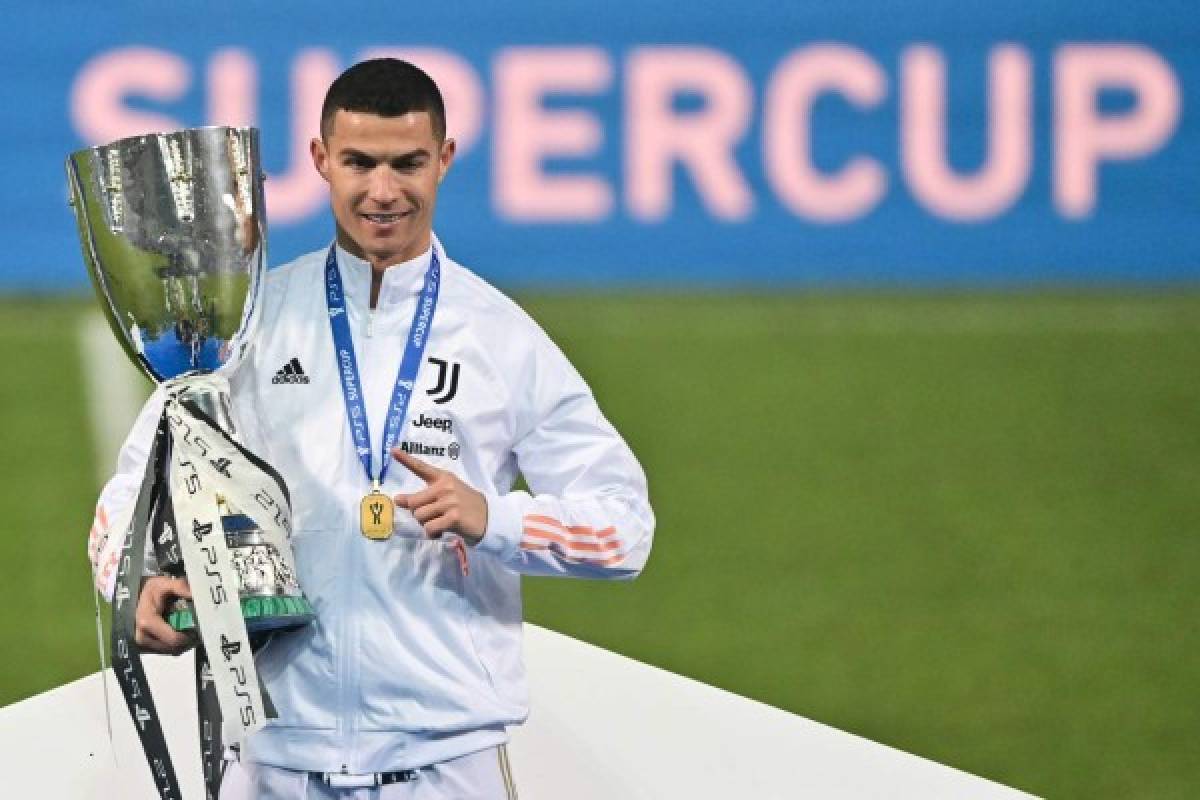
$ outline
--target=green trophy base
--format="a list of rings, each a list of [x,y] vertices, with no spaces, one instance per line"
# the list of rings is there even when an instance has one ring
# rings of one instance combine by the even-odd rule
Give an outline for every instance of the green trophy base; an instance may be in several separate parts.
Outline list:
[[[241,598],[241,609],[248,632],[255,633],[299,627],[309,623],[315,618],[315,613],[307,598],[300,596],[253,596]],[[194,608],[190,601],[180,600],[168,616],[168,621],[172,628],[181,632],[194,632],[196,628]]]

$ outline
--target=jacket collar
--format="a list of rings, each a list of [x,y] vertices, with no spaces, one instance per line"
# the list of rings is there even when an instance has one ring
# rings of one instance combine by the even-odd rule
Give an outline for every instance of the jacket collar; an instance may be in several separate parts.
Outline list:
[[[413,259],[392,265],[385,270],[377,304],[377,311],[385,310],[419,294],[423,285],[423,280],[431,259],[432,248],[437,247],[444,275],[446,258],[445,251],[434,234],[431,238],[431,247]],[[365,310],[369,307],[371,268],[368,262],[348,252],[339,245],[336,249],[338,265],[347,302]]]

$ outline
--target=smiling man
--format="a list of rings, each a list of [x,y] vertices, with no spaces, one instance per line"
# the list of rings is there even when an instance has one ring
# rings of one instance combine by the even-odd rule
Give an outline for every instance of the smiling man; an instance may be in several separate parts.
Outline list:
[[[291,491],[297,577],[316,610],[315,624],[274,639],[257,653],[257,667],[280,715],[231,754],[221,798],[504,798],[516,796],[505,747],[507,728],[526,719],[528,704],[521,650],[521,574],[627,579],[639,574],[649,555],[654,527],[643,471],[623,440],[600,412],[588,387],[555,345],[515,304],[449,257],[432,231],[438,188],[455,160],[439,91],[427,75],[407,62],[383,59],[356,64],[331,85],[322,111],[321,136],[310,145],[314,166],[328,183],[337,236],[330,246],[269,272],[263,296],[263,319],[251,354],[230,377],[235,416],[244,443],[281,471]],[[118,526],[135,499],[162,399],[156,395],[141,415],[101,500],[98,515]],[[146,581],[138,602],[137,638],[145,649],[178,653],[191,644],[162,619],[175,597],[189,596],[184,582],[157,576]],[[113,548],[93,555],[100,576]],[[521,474],[532,492],[511,490]]]
[[[389,99],[373,85],[375,80],[388,81],[387,72],[402,62],[379,61],[360,64],[361,75],[351,72],[333,84],[324,103],[320,136],[310,146],[314,166],[329,184],[339,246],[371,265],[373,274],[371,304],[374,308],[383,273],[388,267],[414,258],[429,249],[437,189],[452,164],[456,148],[453,138],[447,140],[440,96],[427,76],[411,89],[413,96],[404,98],[398,90]],[[430,106],[417,111],[391,115],[372,107],[390,105],[392,111],[411,106]]]

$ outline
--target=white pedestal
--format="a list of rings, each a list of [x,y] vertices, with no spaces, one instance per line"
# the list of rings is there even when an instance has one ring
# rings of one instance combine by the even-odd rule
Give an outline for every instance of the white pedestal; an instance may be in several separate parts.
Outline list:
[[[512,734],[511,759],[522,800],[610,800],[822,798],[882,798],[933,800],[937,798],[1021,799],[1029,795],[640,663],[535,626],[526,625],[526,657],[532,696],[531,720]],[[112,673],[108,673],[114,742],[108,743],[99,673],[0,710],[0,797],[52,797],[71,800],[157,797],[134,730]],[[146,665],[186,800],[203,798],[190,658],[148,657]]]

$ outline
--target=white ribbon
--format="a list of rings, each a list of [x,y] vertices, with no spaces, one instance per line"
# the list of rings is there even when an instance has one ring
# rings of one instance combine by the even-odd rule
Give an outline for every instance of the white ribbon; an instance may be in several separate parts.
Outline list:
[[[266,720],[260,685],[240,604],[238,577],[227,546],[218,501],[223,500],[229,513],[243,513],[255,521],[266,540],[273,544],[294,575],[289,538],[291,527],[289,504],[270,475],[251,462],[216,429],[187,410],[172,393],[164,406],[172,434],[171,495],[174,506],[175,530],[192,594],[198,629],[212,667],[212,677],[230,741],[236,743],[263,726]]]

